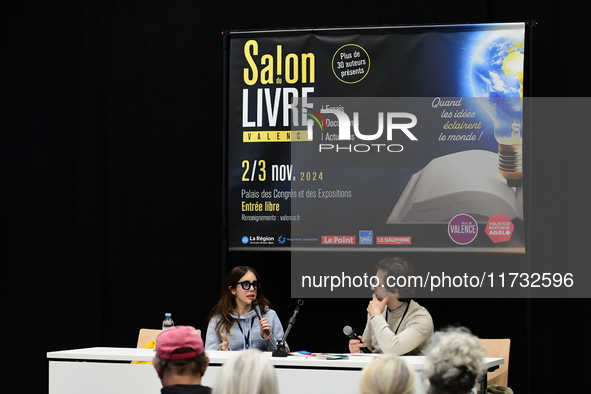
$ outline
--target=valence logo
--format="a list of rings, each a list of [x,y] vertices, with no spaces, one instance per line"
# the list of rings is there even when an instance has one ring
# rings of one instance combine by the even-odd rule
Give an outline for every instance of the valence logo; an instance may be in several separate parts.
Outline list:
[[[466,245],[470,243],[475,240],[478,234],[478,225],[475,219],[471,216],[467,214],[458,214],[451,219],[448,224],[448,234],[451,239],[456,243],[460,245]]]

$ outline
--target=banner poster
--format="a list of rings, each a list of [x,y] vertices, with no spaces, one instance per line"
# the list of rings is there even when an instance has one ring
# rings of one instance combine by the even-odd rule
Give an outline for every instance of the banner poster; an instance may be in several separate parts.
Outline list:
[[[522,156],[525,23],[248,32],[228,33],[227,101],[227,207],[229,250],[429,251],[525,253]]]

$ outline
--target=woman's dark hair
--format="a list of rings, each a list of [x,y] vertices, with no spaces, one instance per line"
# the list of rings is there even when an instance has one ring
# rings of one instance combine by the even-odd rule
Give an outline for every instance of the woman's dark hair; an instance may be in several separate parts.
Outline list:
[[[252,272],[255,276],[257,281],[262,283],[261,277],[252,267],[246,266],[235,266],[229,273],[226,278],[225,284],[220,299],[214,307],[209,317],[209,320],[216,316],[220,317],[216,325],[216,332],[221,339],[220,333],[229,333],[235,320],[230,314],[237,311],[236,300],[235,295],[231,293],[231,288],[235,289],[240,279],[248,272]],[[261,286],[257,292],[257,299],[263,313],[271,306],[270,302],[264,297],[263,286]]]

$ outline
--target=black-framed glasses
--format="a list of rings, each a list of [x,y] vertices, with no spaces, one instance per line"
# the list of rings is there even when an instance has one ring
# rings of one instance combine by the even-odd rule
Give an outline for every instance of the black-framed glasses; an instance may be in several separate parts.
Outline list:
[[[255,290],[259,290],[262,285],[262,283],[257,281],[250,282],[248,281],[242,281],[244,282],[239,282],[235,284],[241,286],[243,290],[249,290],[251,287]]]

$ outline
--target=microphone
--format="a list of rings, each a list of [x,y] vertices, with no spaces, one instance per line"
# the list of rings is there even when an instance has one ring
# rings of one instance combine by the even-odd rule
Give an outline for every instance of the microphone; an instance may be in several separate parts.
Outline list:
[[[253,299],[251,303],[251,305],[254,309],[259,321],[263,318],[259,302],[257,299]],[[270,331],[267,329],[263,330],[268,337],[270,335]]]
[[[289,333],[295,322],[296,317],[300,309],[304,302],[302,299],[299,299],[295,308],[294,313],[288,322],[287,328],[282,339],[277,342],[277,348],[272,354],[273,357],[287,357],[288,355],[286,348],[285,342]]]
[[[352,339],[359,339],[357,335],[351,326],[345,326],[343,329],[343,333],[348,337]]]
[[[351,326],[346,326],[343,328],[343,332],[348,338],[352,339],[356,339],[360,341],[360,343],[363,343],[359,338]],[[371,353],[371,351],[366,347],[360,347],[360,350],[364,353]]]

